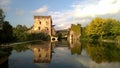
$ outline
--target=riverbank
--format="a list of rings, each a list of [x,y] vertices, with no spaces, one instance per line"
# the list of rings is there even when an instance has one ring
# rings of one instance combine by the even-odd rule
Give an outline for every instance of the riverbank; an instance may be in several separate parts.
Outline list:
[[[83,38],[85,39],[80,39],[80,41],[84,41],[91,42],[100,42],[111,43],[115,43],[120,44],[120,40],[118,40],[106,39],[98,40],[100,39],[91,39]]]
[[[32,40],[30,41],[18,42],[13,43],[1,44],[0,46],[9,46],[21,44],[27,43],[40,41],[40,42],[44,42],[46,41],[38,40]]]

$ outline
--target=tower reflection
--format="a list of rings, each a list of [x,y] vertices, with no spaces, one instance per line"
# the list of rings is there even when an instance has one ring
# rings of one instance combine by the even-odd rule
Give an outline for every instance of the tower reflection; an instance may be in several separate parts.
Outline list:
[[[28,48],[32,49],[32,50],[34,54],[34,63],[50,63],[51,61],[52,54],[51,51],[52,53],[51,47],[51,43],[48,43],[40,44],[39,43],[37,44],[32,45]]]
[[[82,46],[80,42],[81,41],[75,40],[71,40],[69,41],[69,45],[71,52],[71,54],[74,55],[75,54],[80,55],[82,50]]]

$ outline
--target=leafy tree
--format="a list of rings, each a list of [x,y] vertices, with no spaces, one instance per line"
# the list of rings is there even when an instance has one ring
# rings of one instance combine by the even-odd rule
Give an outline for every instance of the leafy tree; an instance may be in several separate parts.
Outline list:
[[[115,24],[114,22],[112,29],[111,27],[111,32],[116,36],[120,35],[120,22],[119,21],[115,21]]]
[[[2,43],[11,42],[12,40],[12,36],[13,32],[12,31],[12,26],[8,23],[10,22],[7,21],[3,22],[3,28],[0,32],[0,42]]]
[[[13,33],[14,41],[26,41],[27,39],[28,33],[27,35],[27,30],[28,30],[26,26],[18,25],[14,28],[13,29]]]
[[[42,33],[28,33],[28,28],[24,25],[25,26],[21,25],[17,25],[13,30],[13,35],[15,43],[17,40],[18,42],[21,41],[36,40],[50,41],[48,40],[50,40],[50,36],[46,34]]]
[[[74,32],[76,36],[81,34],[81,24],[76,24],[78,25],[72,24],[71,26],[71,30],[74,31]]]
[[[13,32],[12,31],[12,27],[9,23],[8,21],[4,21],[5,16],[3,11],[2,10],[1,8],[0,11],[0,24],[2,27],[2,29],[0,31],[0,43],[7,43],[12,41],[12,36]]]
[[[95,18],[95,19],[91,21],[89,25],[86,26],[86,30],[85,31],[87,35],[88,36],[92,38],[93,39],[101,39],[99,38],[104,39],[102,38],[107,39],[115,39],[115,37],[120,35],[120,26],[119,28],[120,24],[120,21],[113,19],[109,18],[107,19],[99,18]]]
[[[119,31],[120,27],[118,26],[120,26],[120,22],[114,19],[109,18],[105,20],[107,21],[106,22],[103,27],[104,35],[105,40],[106,38],[113,39],[114,39],[115,36],[119,35],[120,31],[120,29]]]
[[[105,19],[103,19],[98,17],[94,19],[90,22],[90,24],[86,26],[86,30],[85,31],[88,36],[94,39],[97,39],[101,37],[102,38],[103,33],[104,35],[103,29],[104,28],[102,28],[105,23]]]
[[[4,20],[5,16],[3,11],[0,7],[0,22],[1,24]]]
[[[58,34],[58,41],[61,41],[62,39],[62,33],[58,33],[57,36]]]

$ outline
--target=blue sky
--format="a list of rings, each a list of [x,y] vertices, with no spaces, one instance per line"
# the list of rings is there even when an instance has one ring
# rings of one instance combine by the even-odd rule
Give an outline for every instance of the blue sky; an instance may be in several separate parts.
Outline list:
[[[52,16],[53,24],[57,25],[54,27],[58,30],[61,29],[65,29],[70,27],[70,24],[76,24],[78,23],[82,25],[83,26],[87,25],[93,18],[98,17],[108,18],[112,18],[120,20],[120,0],[0,0],[0,9],[1,7],[4,11],[6,16],[6,20],[7,20],[14,26],[16,26],[18,24],[25,25],[29,27],[33,25],[34,22],[33,17],[35,15],[46,15],[44,16],[50,15]]]

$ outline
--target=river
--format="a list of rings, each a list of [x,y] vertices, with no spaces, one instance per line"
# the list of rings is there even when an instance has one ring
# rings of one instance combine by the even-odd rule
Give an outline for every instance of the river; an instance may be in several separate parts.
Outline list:
[[[12,48],[0,48],[0,68],[119,68],[120,66],[120,45],[113,43],[92,43],[75,41],[69,43],[65,40],[60,41],[62,42],[57,42],[53,43],[49,42],[41,42],[37,41],[37,42],[28,43],[13,45]],[[3,53],[5,54],[2,54]]]

